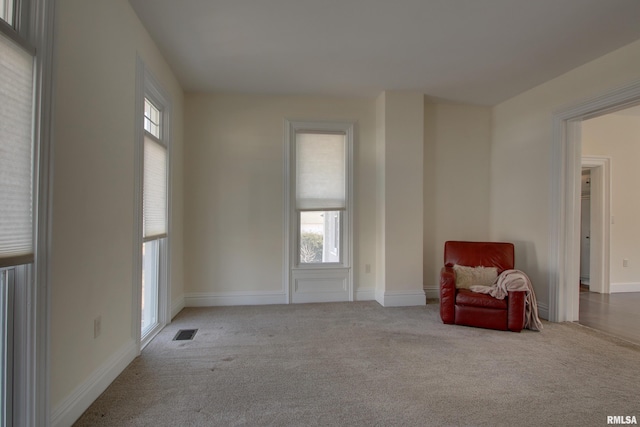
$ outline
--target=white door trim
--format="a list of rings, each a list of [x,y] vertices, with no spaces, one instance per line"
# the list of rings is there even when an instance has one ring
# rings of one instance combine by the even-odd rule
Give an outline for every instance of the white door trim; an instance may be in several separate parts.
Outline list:
[[[577,284],[579,280],[579,221],[575,221],[580,209],[581,129],[581,121],[629,107],[640,103],[640,80],[630,84],[555,111],[552,115],[553,126],[552,131],[551,164],[552,168],[549,252],[549,320],[557,322],[568,321],[577,321],[579,316],[579,290]]]
[[[610,293],[610,221],[611,161],[610,157],[588,156],[583,156],[581,163],[582,168],[589,168],[591,173],[591,188],[590,207],[591,213],[590,230],[590,270],[589,274],[590,280],[590,291],[601,293]]]

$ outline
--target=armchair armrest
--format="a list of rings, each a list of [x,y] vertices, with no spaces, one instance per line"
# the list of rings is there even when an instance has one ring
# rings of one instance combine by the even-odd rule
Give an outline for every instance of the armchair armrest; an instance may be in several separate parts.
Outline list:
[[[455,320],[455,301],[456,295],[455,276],[455,272],[452,267],[446,267],[446,266],[441,269],[440,278],[440,313],[443,323],[448,324],[453,324]]]
[[[510,331],[519,332],[524,328],[525,320],[525,301],[526,291],[508,291],[508,300],[507,327]]]

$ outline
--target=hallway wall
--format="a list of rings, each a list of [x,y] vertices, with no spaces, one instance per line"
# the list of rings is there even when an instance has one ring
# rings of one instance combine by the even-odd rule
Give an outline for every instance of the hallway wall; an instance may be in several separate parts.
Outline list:
[[[620,112],[582,121],[582,155],[611,157],[611,215],[615,218],[610,227],[610,270],[611,292],[640,291],[640,235],[640,199],[637,188],[640,183],[640,169],[637,165],[640,160],[640,116],[628,115]],[[628,267],[623,266],[623,259],[628,259]]]

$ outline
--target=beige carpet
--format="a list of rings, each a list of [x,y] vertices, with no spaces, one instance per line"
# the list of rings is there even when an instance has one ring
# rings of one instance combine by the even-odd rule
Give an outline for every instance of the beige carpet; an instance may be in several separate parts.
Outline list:
[[[373,302],[185,309],[155,339],[75,424],[81,426],[468,426],[606,426],[608,415],[634,415],[640,419],[640,347],[571,323],[557,324],[544,322],[544,332],[504,332],[441,324],[437,304],[406,308],[384,308]],[[193,341],[172,341],[177,330],[197,327],[199,331]]]

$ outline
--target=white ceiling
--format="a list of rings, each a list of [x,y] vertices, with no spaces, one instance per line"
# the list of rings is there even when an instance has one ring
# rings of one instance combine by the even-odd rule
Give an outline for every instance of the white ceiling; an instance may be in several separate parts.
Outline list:
[[[640,38],[640,0],[171,0],[130,0],[131,4],[172,67],[185,90],[266,94],[314,94],[348,96],[375,96],[383,90],[413,90],[444,100],[493,105]]]

